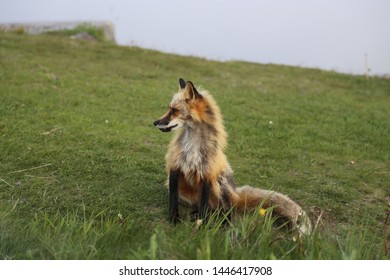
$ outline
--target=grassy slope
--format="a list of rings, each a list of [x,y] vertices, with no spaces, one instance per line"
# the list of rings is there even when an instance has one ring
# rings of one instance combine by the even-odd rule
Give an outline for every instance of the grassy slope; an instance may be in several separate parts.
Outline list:
[[[176,56],[137,48],[120,47],[104,43],[87,43],[54,36],[33,36],[0,33],[0,258],[70,259],[119,258],[317,258],[386,258],[383,253],[383,223],[386,207],[386,196],[390,195],[389,159],[390,155],[390,81],[385,79],[370,79],[308,69],[237,62],[220,63],[196,58]],[[179,75],[209,89],[218,102],[224,115],[229,138],[228,155],[238,183],[275,189],[289,195],[303,205],[314,220],[323,211],[318,234],[301,242],[294,242],[282,232],[270,229],[269,222],[249,215],[243,219],[237,219],[231,228],[205,227],[196,233],[190,221],[173,228],[166,222],[167,196],[164,186],[164,154],[171,135],[159,133],[151,123],[161,115],[175,90]]]

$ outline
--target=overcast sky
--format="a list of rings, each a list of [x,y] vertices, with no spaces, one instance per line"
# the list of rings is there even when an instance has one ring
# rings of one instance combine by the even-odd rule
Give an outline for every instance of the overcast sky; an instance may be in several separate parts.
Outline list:
[[[134,44],[148,48],[188,55],[194,55],[212,59],[225,60],[236,59],[264,63],[284,64],[327,69],[356,74],[363,74],[365,70],[365,54],[367,54],[369,65],[373,74],[381,75],[390,74],[390,0],[169,0],[33,0],[0,0],[0,23],[90,20],[105,20],[113,22],[115,26],[117,42],[121,44]]]

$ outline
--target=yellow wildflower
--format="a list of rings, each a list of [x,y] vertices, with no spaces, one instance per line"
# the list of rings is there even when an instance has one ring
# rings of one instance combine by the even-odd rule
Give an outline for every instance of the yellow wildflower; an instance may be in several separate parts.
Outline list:
[[[260,208],[259,211],[259,215],[263,217],[266,215],[266,209],[262,208]]]

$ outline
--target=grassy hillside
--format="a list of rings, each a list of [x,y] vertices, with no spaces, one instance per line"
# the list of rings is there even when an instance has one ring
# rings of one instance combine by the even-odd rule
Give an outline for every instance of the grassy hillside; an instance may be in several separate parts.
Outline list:
[[[31,36],[0,32],[0,259],[236,259],[349,259],[385,259],[384,242],[390,243],[389,236],[384,237],[384,222],[390,188],[390,80],[358,77],[317,70],[236,62],[223,63],[173,55],[138,48],[120,47],[100,42],[84,42],[53,35]],[[230,227],[221,227],[217,218],[211,220],[209,224],[199,229],[187,219],[175,228],[166,222],[167,196],[165,186],[164,153],[172,135],[161,133],[151,125],[164,111],[173,93],[177,90],[179,76],[209,90],[221,107],[229,137],[227,153],[238,183],[281,191],[299,202],[318,225],[317,234],[303,240],[294,240],[290,234],[272,226],[272,219],[251,213],[235,219]]]

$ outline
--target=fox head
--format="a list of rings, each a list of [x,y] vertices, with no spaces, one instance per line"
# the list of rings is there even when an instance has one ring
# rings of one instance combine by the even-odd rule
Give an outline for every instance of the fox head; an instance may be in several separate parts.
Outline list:
[[[160,131],[165,132],[169,132],[185,126],[190,126],[196,122],[201,122],[204,117],[204,112],[206,109],[206,104],[204,98],[197,90],[194,86],[192,82],[188,81],[187,82],[180,78],[179,81],[179,91],[174,95],[172,100],[169,105],[166,113],[153,123]]]

